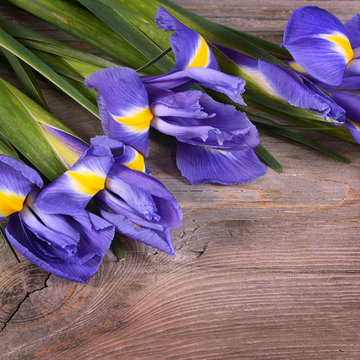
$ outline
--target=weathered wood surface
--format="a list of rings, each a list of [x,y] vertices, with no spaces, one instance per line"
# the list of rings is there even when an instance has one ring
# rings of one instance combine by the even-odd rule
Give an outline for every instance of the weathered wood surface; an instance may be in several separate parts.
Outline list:
[[[76,284],[45,273],[23,258],[18,265],[4,243],[0,242],[0,359],[241,359],[360,359],[360,250],[359,233],[360,193],[360,163],[358,146],[318,135],[314,137],[350,158],[353,164],[344,165],[302,147],[277,138],[263,135],[263,142],[284,163],[285,171],[280,175],[270,170],[265,177],[246,185],[225,187],[213,185],[190,186],[180,176],[174,165],[174,150],[153,142],[149,163],[154,173],[174,194],[183,208],[184,220],[181,228],[172,232],[177,255],[174,259],[134,242],[125,243],[127,259],[118,263],[112,254],[108,253],[97,274],[85,285]],[[302,5],[319,4],[345,20],[358,11],[359,1],[176,0],[178,4],[216,21],[280,42],[281,33],[292,10]],[[47,98],[56,115],[85,137],[93,135],[101,130],[98,122],[75,104],[51,90],[46,90]],[[74,40],[47,24],[14,8],[1,7],[0,12],[6,19],[16,19],[46,34],[77,44]],[[13,81],[11,74],[2,71],[1,75]]]

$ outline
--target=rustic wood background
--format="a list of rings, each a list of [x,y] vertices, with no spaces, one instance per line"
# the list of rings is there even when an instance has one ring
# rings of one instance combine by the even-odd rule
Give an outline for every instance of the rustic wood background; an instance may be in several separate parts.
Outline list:
[[[207,359],[360,359],[360,253],[359,230],[360,196],[360,162],[358,146],[316,134],[314,138],[352,159],[351,165],[341,164],[302,146],[263,134],[262,141],[285,165],[284,173],[279,175],[270,170],[266,176],[252,183],[240,186],[190,185],[180,176],[174,165],[174,150],[153,142],[149,164],[154,173],[174,194],[183,208],[184,220],[181,228],[172,232],[177,256],[172,258],[134,242],[126,242],[126,260],[118,262],[109,251],[97,274],[85,285],[70,282],[46,273],[23,258],[21,264],[17,263],[2,240],[0,244],[0,359],[7,359]],[[316,4],[329,10],[345,21],[359,10],[359,1],[241,0],[175,0],[179,4],[210,19],[278,42],[291,11],[300,6]],[[101,131],[99,123],[74,103],[52,90],[46,90],[46,97],[55,114],[81,135],[88,137]],[[80,46],[79,42],[46,23],[15,8],[2,5],[0,9],[1,18],[16,20],[43,33]],[[17,84],[11,73],[2,71],[1,75]]]

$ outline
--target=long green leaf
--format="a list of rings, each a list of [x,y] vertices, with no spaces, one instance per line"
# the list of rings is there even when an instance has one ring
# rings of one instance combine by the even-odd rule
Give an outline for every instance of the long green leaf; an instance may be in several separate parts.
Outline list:
[[[257,108],[255,109],[260,110],[265,114],[269,114],[278,117],[278,118],[290,121],[299,125],[299,127],[313,127],[313,129],[334,137],[336,137],[350,142],[357,143],[349,131],[346,126],[337,126],[329,124],[324,122],[318,121],[314,122],[313,120],[299,117],[292,115],[287,114],[272,108],[263,105],[253,100],[246,98],[246,103],[252,107]]]
[[[70,96],[94,115],[98,117],[98,110],[96,106],[76,89],[72,86],[63,78],[50,68],[50,67],[14,38],[12,37],[0,28],[0,46],[11,52],[36,70],[42,75],[54,84],[59,88]]]
[[[126,255],[121,242],[121,239],[123,235],[120,235],[120,234],[116,232],[113,240],[111,244],[111,248],[117,258],[117,260],[121,260],[125,258]]]
[[[260,124],[272,126],[278,128],[286,129],[299,130],[307,130],[311,131],[318,130],[324,130],[324,127],[317,126],[317,124],[306,124],[306,123],[297,125],[283,124],[281,124],[270,119],[265,117],[254,114],[246,108],[241,108],[241,111],[245,112],[248,116],[251,121],[255,124]],[[336,131],[338,130],[336,126],[331,126],[333,127],[328,126],[330,127],[326,127],[327,131]]]
[[[28,96],[45,108],[46,110],[50,111],[37,82],[35,76],[32,71],[31,67],[27,65],[27,64],[20,60],[14,55],[8,51],[4,49],[2,49],[3,52],[8,61],[20,80]]]
[[[281,136],[282,136],[300,143],[319,151],[328,156],[334,159],[344,163],[350,163],[350,160],[345,157],[314,141],[300,134],[291,131],[287,129],[282,129],[266,125],[259,125],[259,127]]]
[[[9,2],[55,25],[61,29],[86,42],[95,48],[109,55],[123,64],[129,66],[137,68],[147,62],[146,57],[144,56],[124,39],[111,29],[109,26],[85,9],[71,2],[64,0],[8,0]]]
[[[238,30],[226,26],[222,26],[232,32],[252,43],[256,46],[266,51],[286,59],[287,60],[292,60],[292,57],[288,50],[278,45],[266,40]]]
[[[117,62],[110,61],[101,57],[76,48],[67,44],[65,44],[50,37],[45,36],[18,24],[2,20],[1,22],[4,29],[12,36],[28,48],[39,50],[64,58],[68,58],[99,66],[100,67],[106,67],[119,66]]]
[[[126,17],[121,14],[116,7],[114,8],[109,6],[116,6],[116,2],[112,0],[101,0],[97,1],[89,0],[77,0],[96,16],[110,26],[115,32],[121,36],[131,44],[149,60],[151,60],[163,52],[163,50],[141,31],[129,21],[128,21]],[[169,72],[173,67],[175,63],[167,57],[161,57],[156,63],[156,67],[165,72]]]
[[[0,132],[0,154],[6,155],[11,157],[18,158],[18,156],[15,150],[12,146]]]
[[[283,172],[283,167],[281,163],[266,149],[264,145],[260,144],[259,146],[254,149],[257,155],[269,166],[274,170],[279,173]]]
[[[69,78],[71,78],[80,82],[84,82],[84,77],[75,69],[68,64],[64,58],[45,52],[33,49],[32,52],[55,71],[59,74],[64,75]]]
[[[39,105],[26,96],[13,86],[0,78],[0,100],[1,104],[0,111],[0,131],[7,140],[44,175],[51,181],[67,170],[63,163],[49,143],[46,135],[38,123],[33,116],[34,109],[41,109],[46,113]],[[27,99],[27,105],[31,103],[31,107],[24,106],[23,98]],[[48,116],[51,117],[50,113]]]
[[[140,68],[136,70],[139,74],[140,73],[144,71],[155,63],[157,62],[164,56],[172,50],[170,46],[169,48],[165,50],[160,54],[153,59],[151,60],[146,64]]]

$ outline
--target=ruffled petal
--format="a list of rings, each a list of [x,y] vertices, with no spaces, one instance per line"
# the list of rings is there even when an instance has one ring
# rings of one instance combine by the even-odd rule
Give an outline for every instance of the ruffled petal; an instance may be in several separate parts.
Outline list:
[[[182,137],[190,139],[195,138],[200,138],[203,142],[208,138],[211,131],[219,132],[213,127],[207,125],[205,120],[215,116],[215,114],[209,114],[203,111],[203,107],[199,103],[204,94],[200,91],[194,90],[190,90],[178,92],[174,92],[167,90],[154,89],[152,86],[151,105],[152,111],[155,117],[152,121],[152,127],[165,134],[169,135]]]
[[[19,161],[5,155],[0,154],[0,221],[7,216],[22,210],[26,196],[37,186],[42,187],[43,183],[41,178],[37,172],[28,166]]]
[[[225,94],[233,101],[241,105],[245,105],[240,93],[244,93],[245,81],[241,78],[225,74],[216,70],[208,68],[186,68],[188,69],[158,76],[148,76],[142,78],[145,85],[149,85],[163,89],[173,89],[185,85],[198,85]],[[147,90],[151,93],[151,87]]]
[[[284,35],[284,45],[289,51],[295,60],[305,71],[318,80],[326,84],[334,86],[339,85],[342,80],[346,66],[353,57],[353,51],[344,26],[334,15],[323,9],[313,6],[305,6],[294,11],[291,16],[287,24]]]
[[[75,224],[76,224],[72,218],[58,215],[48,215],[46,219],[47,223],[46,225],[36,217],[35,213],[27,206],[20,214],[21,218],[26,229],[30,231],[48,247],[46,248],[52,248],[51,254],[61,259],[66,259],[72,256],[76,253],[78,244],[80,240],[80,234]],[[44,251],[43,246],[42,249]]]
[[[206,67],[219,70],[219,67],[215,57],[203,37],[183,24],[167,12],[167,11],[160,6],[159,5],[155,19],[155,22],[158,27],[165,31],[176,31],[171,36],[170,40],[171,46],[175,56],[175,65],[173,71],[178,71],[190,67],[199,67],[206,68]]]
[[[35,205],[41,210],[50,214],[60,214],[73,215],[84,209],[93,196],[103,189],[104,189],[107,175],[114,161],[113,156],[109,148],[105,146],[99,146],[91,145],[84,155],[76,162],[74,166],[42,190],[35,201]]]
[[[42,241],[37,244],[38,249],[40,247],[42,251],[62,259],[66,258],[75,254],[80,239],[80,235],[75,221],[71,217],[65,216],[47,214],[39,209],[34,205],[34,201],[40,190],[34,190],[28,195],[24,209],[19,213],[23,223],[26,228],[33,233],[36,237]],[[51,246],[52,250],[50,252],[49,250]]]
[[[80,226],[80,239],[76,254],[73,258],[69,259],[72,263],[83,264],[89,261],[93,258],[103,258],[103,257],[109,249],[115,233],[115,227],[110,223],[104,219],[89,212],[84,211],[75,215],[74,218]],[[97,268],[92,268],[93,273],[97,272]]]
[[[9,222],[5,230],[8,238],[11,243],[20,253],[31,261],[36,265],[53,274],[67,279],[79,282],[84,283],[96,272],[100,264],[104,254],[110,245],[114,234],[114,227],[110,224],[106,222],[108,226],[104,226],[105,220],[98,218],[94,221],[95,215],[90,215],[91,222],[95,224],[92,229],[83,230],[82,237],[79,244],[79,256],[82,256],[83,261],[75,261],[74,258],[65,260],[56,256],[52,256],[42,251],[44,249],[41,246],[42,241],[38,238],[29,230],[25,228],[18,214],[14,214],[10,218]],[[92,252],[91,256],[84,255],[87,249]],[[102,225],[98,228],[97,221],[100,221]],[[47,251],[51,252],[52,248],[48,247]]]
[[[141,172],[134,171],[122,165],[115,164],[110,171],[106,185],[106,188],[123,200],[127,205],[131,207],[132,211],[146,220],[165,227],[176,227],[180,226],[182,215],[181,209],[173,195],[169,192],[163,184],[155,178]]]
[[[164,119],[156,117],[152,122],[152,126],[157,130],[162,133],[180,138],[187,139],[199,139],[193,141],[200,141],[204,142],[208,139],[211,132],[214,132],[214,134],[220,134],[220,130],[210,126],[204,125],[189,125],[180,118],[173,117],[165,118]]]
[[[100,212],[102,217],[107,220],[111,223],[115,225],[116,231],[130,238],[138,241],[150,246],[158,249],[172,256],[175,256],[174,249],[172,242],[170,230],[168,228],[158,231],[153,229],[147,228],[142,227],[132,222],[126,217],[121,215],[117,215],[100,208]]]
[[[149,126],[153,116],[149,107],[148,96],[145,88],[138,74],[134,70],[127,68],[115,67],[100,70],[92,74],[85,80],[85,84],[91,89],[95,88],[99,91],[98,100],[98,104],[105,133],[110,137],[121,141],[132,146],[143,154],[147,154],[149,146],[148,139]]]
[[[229,185],[242,183],[252,181],[265,174],[267,170],[265,166],[261,163],[252,149],[234,152],[229,152],[221,151],[199,146],[195,146],[180,142],[177,142],[177,156],[176,154],[177,165],[183,176],[192,184],[198,184],[206,182],[217,183],[225,185]]]
[[[194,115],[190,117],[186,114],[182,117],[175,112],[175,116],[171,116],[172,107],[172,100],[168,104],[163,100],[163,106],[168,105],[168,110],[159,113],[159,117],[155,117],[152,122],[152,126],[159,131],[168,135],[175,136],[178,140],[192,144],[210,147],[222,150],[242,150],[259,145],[259,139],[257,130],[253,124],[249,121],[245,113],[239,111],[233,106],[217,102],[207,95],[200,93],[201,95],[197,102],[197,108],[207,116],[203,117]],[[182,93],[173,93],[174,98],[175,96]],[[155,111],[154,114],[158,115]]]
[[[97,194],[95,201],[98,208],[104,208],[109,209],[112,213],[124,216],[130,221],[139,226],[161,231],[165,228],[158,222],[160,218],[158,214],[153,212],[151,214],[151,219],[149,220],[144,217],[144,215],[133,208],[124,200],[118,196],[109,191],[105,190]]]
[[[175,92],[169,90],[159,89],[152,87],[148,87],[150,95],[151,110],[155,116],[160,117],[172,116],[195,119],[203,119],[214,116],[203,111],[200,101],[203,95],[202,91],[190,89],[190,90]]]
[[[257,129],[248,119],[245,113],[237,110],[234,105],[229,105],[217,102],[209,96],[204,94],[200,100],[200,104],[205,112],[214,115],[210,118],[198,121],[217,130],[209,132],[209,136],[204,143],[188,139],[178,136],[179,141],[202,145],[216,149],[225,150],[243,150],[252,147],[258,146],[260,142]]]
[[[355,48],[360,47],[360,16],[359,14],[355,14],[351,19],[344,24],[348,37],[353,48]]]

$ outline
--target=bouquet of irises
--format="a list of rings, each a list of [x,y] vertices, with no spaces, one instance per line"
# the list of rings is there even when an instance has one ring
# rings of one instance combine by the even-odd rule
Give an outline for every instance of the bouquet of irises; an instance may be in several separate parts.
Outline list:
[[[258,130],[276,134],[311,147],[339,161],[349,162],[342,156],[297,131],[317,131],[353,142],[360,142],[360,15],[356,15],[344,24],[324,9],[308,6],[293,11],[285,30],[283,44],[279,46],[236,30],[212,23],[165,0],[134,1],[114,0],[8,0],[9,2],[54,24],[107,55],[103,58],[41,35],[12,22],[0,21],[0,45],[2,52],[2,65],[11,66],[22,83],[26,94],[0,78],[0,218],[6,225],[2,234],[16,256],[14,248],[35,264],[51,273],[74,281],[85,282],[94,274],[111,245],[118,256],[123,256],[117,234],[128,237],[175,256],[170,230],[180,226],[182,217],[181,209],[174,197],[161,182],[153,177],[145,162],[150,146],[149,137],[160,133],[176,138],[176,164],[181,174],[192,185],[206,182],[231,185],[252,181],[265,174],[268,166],[281,173],[282,165],[260,142]],[[88,144],[53,116],[38,86],[37,77],[45,79],[101,120],[104,133],[92,138]]]

